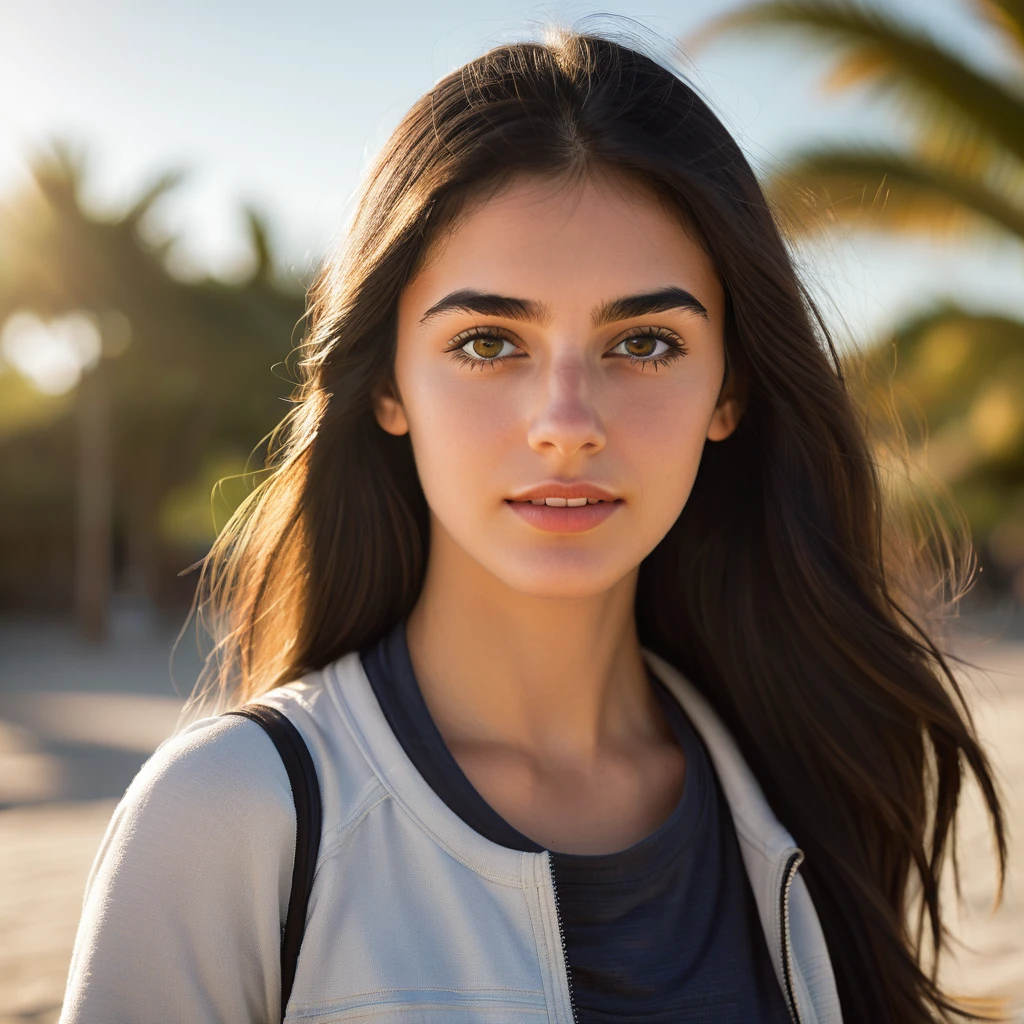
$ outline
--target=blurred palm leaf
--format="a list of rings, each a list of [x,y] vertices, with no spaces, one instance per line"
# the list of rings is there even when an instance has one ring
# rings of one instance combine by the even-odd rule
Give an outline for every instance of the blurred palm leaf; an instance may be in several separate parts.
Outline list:
[[[1024,50],[1024,0],[974,0],[974,7],[988,20],[1020,48]]]
[[[782,32],[821,44],[836,57],[825,87],[834,91],[862,84],[897,104],[912,132],[905,148],[835,144],[805,148],[766,182],[767,191],[786,228],[800,236],[838,224],[901,233],[922,232],[946,236],[980,228],[1024,243],[1024,93],[1019,75],[977,68],[935,41],[925,30],[905,23],[876,1],[872,6],[856,0],[768,0],[747,5],[710,23],[690,45],[728,34]],[[988,316],[949,305],[912,316],[895,334],[864,349],[857,358],[861,373],[851,375],[884,464],[890,440],[899,452],[907,442],[909,479],[896,472],[897,488],[942,481],[967,517],[997,588],[1012,587],[1024,603],[1024,323],[1002,316]],[[1024,71],[1024,0],[971,0],[972,8],[1005,40],[1010,58]],[[895,424],[902,436],[886,436]]]
[[[184,171],[177,170],[163,173],[147,188],[140,195],[133,203],[124,216],[124,220],[136,226],[145,217],[157,200],[161,198],[179,185],[185,177]]]
[[[909,116],[914,135],[909,153],[842,146],[821,147],[797,154],[769,184],[769,190],[793,229],[806,232],[839,221],[878,229],[945,233],[956,227],[983,224],[1024,241],[1024,95],[1017,83],[977,68],[936,42],[924,29],[907,24],[879,6],[850,0],[770,0],[745,6],[710,22],[689,44],[695,46],[725,34],[783,32],[820,43],[834,51],[837,59],[826,85],[835,91],[863,84],[898,101]],[[976,6],[1010,43],[1016,56],[1023,57],[1024,4],[1019,0],[976,0]],[[812,199],[803,210],[797,196]]]
[[[1024,205],[1013,201],[1004,189],[989,184],[974,174],[967,173],[946,162],[919,160],[892,149],[832,147],[806,150],[795,158],[781,175],[769,181],[768,189],[788,228],[804,235],[821,230],[836,222],[896,233],[928,232],[935,235],[955,235],[969,228],[1009,235],[1024,243]]]
[[[923,471],[947,484],[961,509],[967,514],[976,537],[989,554],[989,564],[1011,575],[1024,567],[1024,546],[1008,540],[1024,535],[1024,324],[1009,317],[977,314],[950,304],[922,313],[904,325],[895,335],[863,351],[856,374],[851,375],[860,406],[864,409],[874,438],[892,440],[890,409],[896,413],[909,449],[912,475]]]
[[[264,216],[256,210],[250,207],[245,209],[249,238],[256,260],[256,265],[252,279],[267,283],[271,281],[273,274],[273,263],[269,239],[268,227]]]

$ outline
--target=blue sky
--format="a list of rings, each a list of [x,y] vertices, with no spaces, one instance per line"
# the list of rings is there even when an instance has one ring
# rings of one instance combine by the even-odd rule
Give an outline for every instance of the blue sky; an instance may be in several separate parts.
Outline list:
[[[267,215],[280,259],[308,281],[319,259],[341,230],[363,168],[411,103],[445,73],[498,42],[535,35],[539,24],[551,19],[572,24],[601,12],[630,16],[665,43],[693,32],[710,17],[736,6],[731,0],[646,0],[630,3],[524,3],[464,0],[358,3],[293,0],[289,4],[231,0],[0,0],[0,194],[10,192],[24,176],[24,160],[34,147],[57,135],[85,144],[92,160],[88,201],[99,209],[117,209],[169,167],[190,171],[187,181],[157,209],[152,230],[180,237],[173,259],[181,273],[239,274],[246,260],[241,204],[251,203]],[[768,166],[804,142],[827,138],[900,138],[901,125],[890,108],[858,94],[823,98],[819,84],[828,61],[805,46],[777,39],[719,42],[698,54],[690,78],[731,128],[756,166]],[[949,250],[928,242],[895,245],[859,238],[838,240],[808,263],[809,275],[858,337],[885,329],[912,309],[949,293],[969,305],[1024,313],[1024,256],[1012,247]],[[982,65],[1006,60],[989,35],[957,0],[887,0],[887,8],[927,25],[934,34]],[[595,29],[616,24],[615,19],[588,23]]]

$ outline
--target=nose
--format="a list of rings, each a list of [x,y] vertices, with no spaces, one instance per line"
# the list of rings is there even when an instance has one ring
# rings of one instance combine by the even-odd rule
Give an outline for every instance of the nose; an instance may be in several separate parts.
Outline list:
[[[557,453],[565,458],[581,452],[594,455],[606,445],[606,431],[594,399],[594,386],[579,359],[564,359],[551,365],[547,373],[541,377],[539,407],[528,430],[528,441],[532,449],[541,454]]]

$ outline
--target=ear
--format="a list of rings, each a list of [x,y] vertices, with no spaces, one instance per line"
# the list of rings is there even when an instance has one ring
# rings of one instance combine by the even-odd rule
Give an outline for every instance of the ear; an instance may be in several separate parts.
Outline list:
[[[392,386],[388,384],[373,392],[373,407],[376,420],[383,430],[392,435],[399,436],[408,433],[409,427],[404,408],[394,393]]]
[[[720,393],[707,433],[707,440],[718,441],[728,438],[736,428],[742,415],[742,405],[739,395],[734,374],[730,370],[727,374]]]

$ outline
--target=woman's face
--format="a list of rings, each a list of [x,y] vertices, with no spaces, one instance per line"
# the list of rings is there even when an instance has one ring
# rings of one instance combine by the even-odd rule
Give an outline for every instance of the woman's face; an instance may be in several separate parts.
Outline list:
[[[467,556],[509,587],[535,596],[580,598],[603,593],[632,572],[669,530],[689,496],[706,440],[723,440],[736,427],[739,403],[724,386],[723,291],[707,255],[657,201],[619,177],[599,176],[571,186],[524,175],[498,195],[472,205],[399,297],[395,375],[399,395],[377,395],[376,414],[381,427],[393,434],[409,432],[419,475],[431,513],[431,558],[445,551]]]

